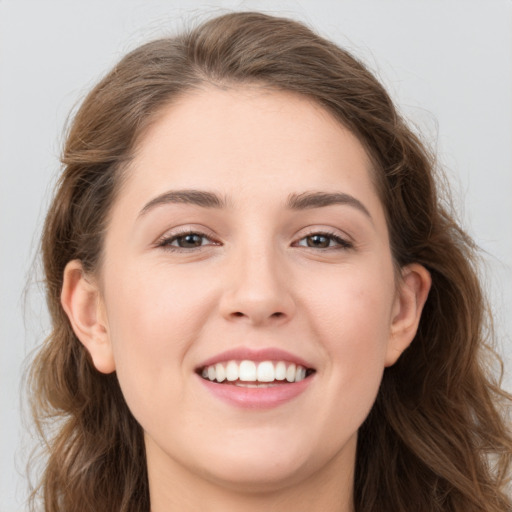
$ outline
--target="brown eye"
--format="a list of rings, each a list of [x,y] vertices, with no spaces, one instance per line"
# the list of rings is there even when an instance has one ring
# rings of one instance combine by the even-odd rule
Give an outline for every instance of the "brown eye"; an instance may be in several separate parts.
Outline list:
[[[348,249],[353,247],[352,243],[332,233],[324,233],[321,232],[317,233],[313,233],[300,239],[295,245],[301,247],[305,247],[317,249]]]
[[[329,237],[328,237],[324,235],[317,234],[306,237],[308,247],[321,248],[325,248],[329,247],[331,241]]]
[[[157,245],[167,250],[189,250],[198,249],[210,245],[217,245],[219,244],[205,234],[198,232],[185,232],[163,238]]]
[[[205,237],[201,235],[194,233],[190,233],[185,235],[177,237],[175,239],[176,244],[171,244],[183,248],[194,248],[203,245],[203,240]]]

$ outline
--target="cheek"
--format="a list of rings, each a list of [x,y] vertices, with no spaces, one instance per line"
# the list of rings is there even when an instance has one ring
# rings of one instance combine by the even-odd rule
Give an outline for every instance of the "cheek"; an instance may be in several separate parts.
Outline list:
[[[200,334],[213,302],[205,292],[177,274],[172,275],[164,268],[145,272],[143,268],[117,267],[116,272],[109,272],[110,279],[105,285],[106,303],[110,306],[107,311],[109,335],[113,348],[117,374],[122,388],[128,402],[137,401],[139,397],[156,397],[159,390],[168,389],[178,392],[183,373],[192,370],[183,363],[188,350]]]
[[[324,388],[328,391],[324,414],[334,418],[330,425],[346,424],[349,410],[351,416],[349,429],[356,430],[364,420],[374,402],[384,371],[386,351],[390,333],[390,324],[394,295],[393,271],[385,271],[387,267],[377,265],[373,270],[369,267],[361,269],[351,268],[336,280],[325,281],[322,293],[318,290],[310,292],[310,296],[315,297],[311,312],[312,324],[315,330],[315,338],[322,341],[322,348],[326,353],[327,368],[325,370],[330,384]]]
[[[352,355],[351,359],[363,359],[372,352],[386,345],[390,332],[391,316],[394,300],[394,283],[391,263],[374,264],[376,265],[347,266],[339,272],[318,281],[319,285],[314,288],[310,287],[307,293],[312,322],[318,332],[318,337],[324,337],[326,341],[326,348],[334,359],[346,352]]]
[[[163,266],[155,268],[128,266],[110,273],[110,280],[106,284],[106,300],[110,307],[107,311],[111,333],[114,344],[119,343],[123,346],[134,344],[133,349],[151,347],[158,349],[160,344],[168,349],[172,339],[172,346],[186,344],[187,340],[200,327],[210,300],[208,291],[200,288],[181,272],[171,272]]]

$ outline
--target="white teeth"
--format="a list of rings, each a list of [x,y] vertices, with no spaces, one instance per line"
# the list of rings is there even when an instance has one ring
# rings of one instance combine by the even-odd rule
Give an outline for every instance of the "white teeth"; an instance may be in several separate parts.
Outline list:
[[[234,361],[229,361],[226,368],[226,377],[228,381],[234,381],[238,380],[239,374],[239,369],[238,364]]]
[[[219,382],[223,382],[226,378],[226,371],[224,367],[221,363],[219,363],[215,365],[216,380]]]
[[[201,376],[206,379],[212,381],[222,382],[226,381],[247,387],[262,387],[263,384],[258,385],[257,383],[271,383],[275,381],[300,382],[306,378],[306,368],[302,366],[282,361],[264,361],[257,363],[250,360],[244,360],[239,362],[232,360],[225,363],[218,363],[203,368],[201,372]]]
[[[257,371],[257,380],[260,382],[271,382],[275,380],[275,373],[274,366],[271,361],[263,361],[258,364]]]
[[[304,367],[300,366],[298,366],[296,370],[295,382],[298,382],[304,379],[306,375],[306,371]]]
[[[257,372],[256,365],[253,361],[245,360],[240,363],[239,370],[239,381],[252,382],[257,380]]]
[[[292,363],[287,369],[286,376],[286,380],[289,382],[293,382],[295,381],[296,373],[296,365]]]
[[[275,368],[275,379],[279,381],[285,380],[286,376],[286,365],[284,362],[280,361],[281,362],[278,362]]]

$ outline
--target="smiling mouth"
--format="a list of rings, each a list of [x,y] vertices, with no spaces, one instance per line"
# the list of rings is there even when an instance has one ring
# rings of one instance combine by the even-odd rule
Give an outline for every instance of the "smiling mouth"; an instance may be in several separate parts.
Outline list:
[[[241,360],[243,361],[229,360],[231,361],[217,363],[199,368],[196,373],[204,379],[215,383],[250,388],[265,388],[299,382],[311,376],[316,370],[284,361],[272,361],[270,360],[257,362],[250,360]]]

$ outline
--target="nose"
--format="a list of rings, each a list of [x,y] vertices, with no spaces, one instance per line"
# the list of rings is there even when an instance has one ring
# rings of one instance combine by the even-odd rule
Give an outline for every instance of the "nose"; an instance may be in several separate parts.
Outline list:
[[[273,325],[285,323],[291,319],[295,311],[295,304],[291,291],[291,282],[281,257],[270,249],[266,251],[251,252],[241,252],[228,263],[224,285],[224,291],[220,303],[220,310],[223,317],[229,321],[245,322],[254,326]]]

